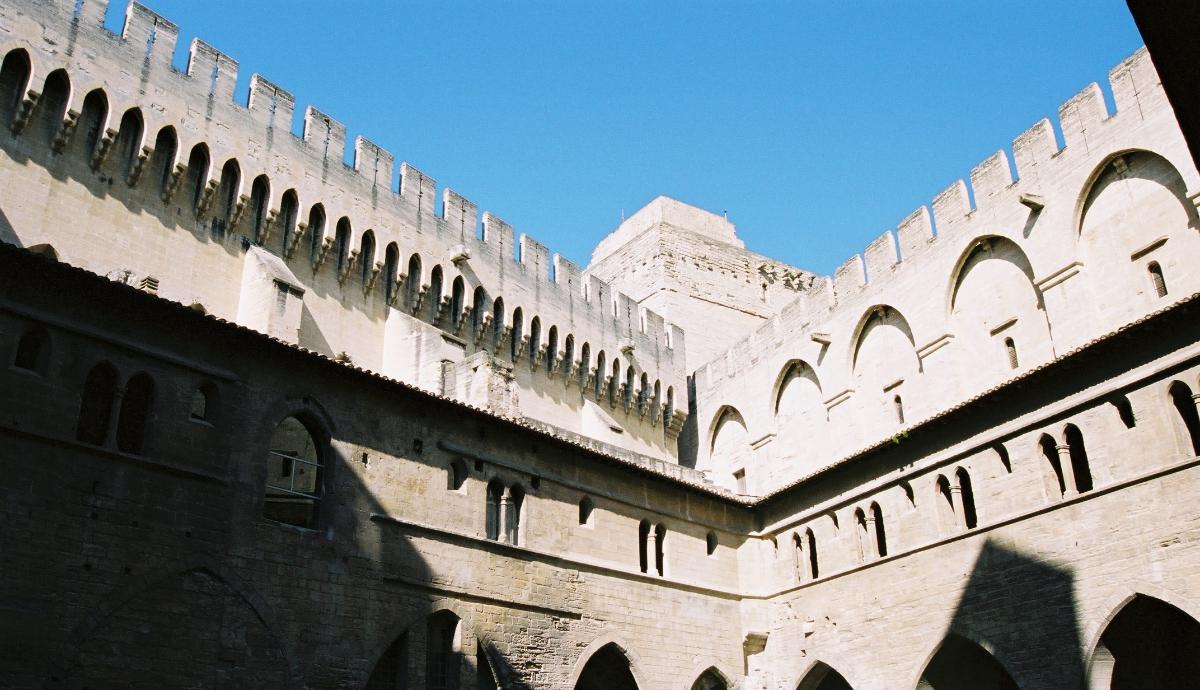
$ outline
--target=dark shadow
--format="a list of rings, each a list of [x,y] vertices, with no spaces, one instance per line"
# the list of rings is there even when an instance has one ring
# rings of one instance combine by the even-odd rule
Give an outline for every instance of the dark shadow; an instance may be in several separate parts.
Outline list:
[[[575,690],[639,690],[636,681],[630,669],[628,659],[616,644],[610,643],[598,650],[587,662],[575,686]]]
[[[1200,623],[1176,607],[1153,597],[1139,594],[1133,597],[1108,624],[1092,656],[1086,687],[1116,690],[1171,690],[1189,685],[1200,677]]]
[[[817,662],[805,675],[795,690],[853,690],[850,685],[841,674],[823,662]]]

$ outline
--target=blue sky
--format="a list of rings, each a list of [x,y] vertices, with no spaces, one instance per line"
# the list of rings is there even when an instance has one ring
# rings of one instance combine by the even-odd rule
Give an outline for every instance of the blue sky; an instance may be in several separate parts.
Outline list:
[[[583,266],[596,243],[631,212],[661,193],[729,216],[750,249],[825,274],[873,239],[1031,125],[1092,80],[1107,90],[1106,71],[1142,44],[1122,0],[1063,2],[671,2],[365,2],[144,0],[181,27],[176,63],[183,66],[188,42],[197,35],[241,62],[236,98],[244,103],[249,74],[258,72],[297,95],[297,115],[309,103],[347,124],[349,140],[360,133],[509,222]],[[119,31],[124,5],[114,0],[107,25]]]

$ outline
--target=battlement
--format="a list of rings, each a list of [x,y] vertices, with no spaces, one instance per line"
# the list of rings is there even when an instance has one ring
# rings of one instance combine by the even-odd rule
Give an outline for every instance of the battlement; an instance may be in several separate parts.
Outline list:
[[[141,173],[170,156],[169,168],[154,168],[164,204],[179,206],[186,198],[206,230],[259,244],[292,261],[312,248],[313,276],[298,272],[322,317],[338,319],[337,310],[369,310],[385,301],[420,316],[468,347],[500,347],[472,332],[492,323],[493,302],[505,304],[507,331],[499,341],[522,336],[538,340],[512,346],[512,356],[538,364],[529,368],[564,382],[563,372],[584,368],[579,380],[610,377],[580,359],[582,346],[607,356],[606,367],[619,363],[622,386],[628,387],[626,368],[665,389],[684,390],[683,332],[610,287],[583,280],[579,268],[528,233],[520,233],[458,192],[443,188],[440,200],[435,179],[395,155],[359,133],[349,143],[346,125],[312,105],[303,108],[301,135],[292,135],[297,103],[292,93],[262,75],[252,74],[244,100],[235,100],[239,62],[198,37],[189,43],[184,71],[172,67],[180,27],[140,4],[130,3],[119,37],[103,26],[108,3],[98,0],[31,3],[3,0],[0,9],[15,24],[0,34],[0,50],[26,50],[30,65],[26,86],[32,102],[48,73],[64,70],[72,103],[56,140],[78,139],[73,118],[89,117],[81,103],[85,93],[102,94],[101,138],[92,155],[93,170],[129,149],[139,155],[125,176],[130,187],[150,184]],[[335,328],[315,346],[385,368],[376,349],[351,329]],[[237,300],[208,296],[209,307],[225,318],[235,318]],[[161,294],[195,300],[193,288],[164,281]],[[489,317],[466,327],[463,310],[488,311]],[[718,235],[723,222],[732,240],[732,226],[713,215],[707,222]],[[135,135],[140,143],[127,148],[117,143]],[[450,294],[456,282],[465,284],[464,296]],[[331,291],[345,295],[336,301],[325,298]],[[173,149],[157,150],[156,142],[167,142]],[[479,295],[487,297],[488,305],[472,303]],[[66,52],[46,47],[67,44]]]
[[[837,430],[816,432],[840,439],[825,449],[827,461],[892,434],[917,420],[978,394],[1005,378],[1001,370],[960,371],[953,384],[933,384],[939,371],[961,366],[984,347],[985,356],[1003,362],[987,348],[1008,349],[1014,370],[1021,371],[1116,327],[1139,312],[1088,304],[1093,297],[1082,280],[1066,281],[1093,266],[1089,279],[1110,285],[1128,270],[1118,266],[1101,276],[1103,241],[1094,246],[1080,239],[1091,186],[1113,160],[1120,170],[1126,156],[1142,153],[1162,159],[1162,169],[1178,176],[1172,191],[1180,212],[1194,218],[1200,182],[1144,47],[1109,71],[1109,82],[1117,108],[1110,113],[1099,84],[1090,84],[1057,109],[1064,144],[1059,146],[1051,120],[1043,118],[1013,140],[1011,149],[997,151],[910,214],[838,266],[831,281],[820,281],[742,340],[696,371],[695,383],[699,398],[699,467],[715,462],[718,410],[733,408],[746,422],[748,439],[769,439],[782,432],[774,418],[788,367],[800,362],[814,370],[824,404],[818,413]],[[972,256],[982,249],[1011,254],[1011,263],[1026,274],[1025,283],[1045,316],[1026,315],[995,297],[965,307],[955,301]],[[882,360],[865,366],[859,356],[868,332],[892,324],[898,333]],[[1162,243],[1163,228],[1157,228],[1122,258],[1126,264]],[[905,405],[901,424],[878,417],[885,403],[876,386],[882,387],[887,407]],[[764,453],[775,454],[787,466],[790,451],[764,443]],[[984,333],[968,332],[967,318],[979,318]],[[1190,234],[1174,241],[1182,248]],[[1035,338],[1039,319],[1044,335]],[[1179,275],[1172,284],[1191,280]]]

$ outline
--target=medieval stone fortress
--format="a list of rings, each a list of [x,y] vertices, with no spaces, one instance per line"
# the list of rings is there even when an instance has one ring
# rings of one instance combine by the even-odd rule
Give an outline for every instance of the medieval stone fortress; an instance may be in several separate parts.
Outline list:
[[[592,690],[909,690],[1193,687],[1200,676],[1200,417],[1199,176],[1144,49],[1109,71],[1115,112],[1093,83],[1029,129],[826,277],[747,251],[728,219],[662,196],[622,222],[580,268],[415,168],[396,159],[359,136],[345,165],[346,127],[258,75],[235,101],[236,61],[198,39],[189,46],[186,72],[172,67],[178,27],[136,2],[128,6],[120,36],[103,28],[107,0],[0,1],[0,424],[5,472],[0,483],[0,687],[542,688]]]

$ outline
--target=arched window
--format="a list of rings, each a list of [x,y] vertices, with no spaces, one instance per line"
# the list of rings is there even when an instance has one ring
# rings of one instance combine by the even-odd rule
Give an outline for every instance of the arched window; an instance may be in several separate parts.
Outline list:
[[[427,631],[426,690],[458,690],[461,673],[461,636],[459,619],[449,611],[440,611],[430,617]]]
[[[1169,393],[1176,411],[1184,425],[1189,438],[1191,451],[1194,456],[1200,456],[1200,416],[1191,390],[1185,383],[1177,381],[1170,384]]]
[[[215,387],[209,383],[205,383],[197,388],[193,393],[190,409],[189,419],[197,421],[210,421],[214,414],[216,395]]]
[[[467,463],[461,458],[454,458],[451,462],[448,468],[448,490],[457,491],[461,489],[464,485],[468,475]]]
[[[664,410],[664,427],[669,425],[674,414],[674,409],[675,403],[673,386],[668,386],[667,392],[666,403]]]
[[[109,363],[102,363],[95,366],[89,373],[85,380],[77,425],[76,440],[95,445],[102,445],[106,442],[117,386],[117,372]]]
[[[602,350],[597,353],[594,386],[593,392],[597,402],[601,401],[604,389],[604,383],[607,373],[606,368],[606,361],[605,352]]]
[[[579,383],[582,391],[589,374],[590,364],[590,356],[591,352],[590,343],[584,342],[580,350],[579,377]]]
[[[335,244],[334,248],[336,259],[336,273],[340,277],[347,264],[349,257],[351,233],[351,224],[347,217],[342,217],[337,221],[334,240]]]
[[[939,475],[935,483],[937,498],[935,502],[937,507],[938,521],[941,530],[948,533],[955,523],[955,509],[950,481],[943,475]]]
[[[618,401],[618,391],[621,377],[620,364],[618,360],[614,358],[610,377],[608,383],[608,389],[607,394],[609,405],[615,405]]]
[[[152,409],[154,393],[154,383],[150,376],[144,373],[139,373],[132,377],[127,384],[123,396],[118,419],[117,436],[117,446],[120,451],[135,454],[142,453],[148,420]]]
[[[804,582],[806,556],[804,552],[804,544],[801,536],[798,532],[792,535],[793,568],[796,582]]]
[[[211,234],[214,239],[221,239],[230,228],[237,202],[241,185],[240,168],[236,160],[230,159],[223,164],[217,198],[219,206],[211,221]]]
[[[1012,473],[1011,459],[1006,447],[1002,444],[996,444],[993,449],[1005,470],[1006,473]]]
[[[568,334],[565,339],[561,364],[565,373],[569,374],[573,364],[575,352],[575,342],[573,334]]]
[[[498,541],[500,537],[501,517],[500,513],[503,493],[503,486],[500,481],[495,479],[488,483],[486,498],[485,528],[486,538],[493,541]]]
[[[384,273],[384,288],[385,302],[390,305],[393,299],[398,272],[399,251],[397,246],[394,242],[388,244],[385,250]]]
[[[324,467],[321,450],[308,427],[296,417],[292,416],[283,420],[276,428],[272,436],[268,453],[264,503],[264,517],[274,521],[311,529],[317,526],[320,502],[324,493]]]
[[[636,373],[633,367],[629,366],[626,370],[625,381],[625,387],[623,393],[623,404],[628,407],[632,404],[635,388]]]
[[[178,140],[175,128],[168,126],[161,129],[156,136],[153,155],[155,176],[158,186],[158,193],[164,197],[170,190],[170,186],[178,152]]]
[[[360,243],[359,259],[360,267],[360,277],[365,287],[369,280],[374,267],[375,245],[375,238],[372,230],[367,230],[362,236]]]
[[[310,245],[310,261],[315,265],[320,256],[322,250],[324,238],[324,226],[326,219],[326,215],[322,204],[316,204],[310,209],[307,232],[309,233]]]
[[[515,484],[509,488],[509,498],[505,518],[505,524],[506,542],[513,545],[518,545],[520,537],[520,528],[525,494],[523,488],[519,484]]]
[[[261,244],[270,202],[270,184],[267,175],[263,174],[256,177],[252,183],[249,213],[251,236],[254,243]]]
[[[905,421],[903,403],[900,395],[894,395],[893,402],[894,410],[898,424],[904,424]]]
[[[888,555],[885,526],[882,512],[878,503],[872,503],[871,508],[871,513],[874,520],[874,525],[876,553],[880,558]]]
[[[90,163],[96,151],[102,130],[106,127],[108,116],[108,100],[104,92],[98,88],[87,94],[84,100],[80,115],[77,122],[74,146],[85,162]],[[204,168],[207,175],[207,160]]]
[[[547,373],[553,373],[557,359],[558,341],[558,331],[557,326],[551,326],[548,332],[547,339],[547,349],[545,361],[545,366]]]
[[[44,140],[40,143],[54,145],[61,128],[66,112],[70,90],[70,80],[65,70],[57,69],[48,75],[43,86],[41,95],[35,107],[35,120],[30,127],[31,133]]]
[[[493,302],[492,346],[494,352],[498,351],[504,335],[505,321],[504,301],[501,297],[497,297]],[[517,341],[519,337],[517,332],[513,332],[513,341]],[[520,315],[514,312],[514,317]]]
[[[1165,297],[1168,293],[1167,287],[1161,266],[1156,262],[1150,262],[1147,269],[1152,285],[1157,297]]]
[[[41,374],[45,373],[50,351],[49,338],[46,330],[38,325],[25,331],[18,342],[13,363],[14,367]]]
[[[31,66],[27,52],[22,49],[16,49],[7,53],[0,68],[0,110],[1,124],[7,128],[12,124],[18,105],[24,97],[31,74]]]
[[[450,323],[456,330],[460,325],[464,306],[465,292],[465,285],[462,276],[456,276],[452,284]]]
[[[1004,342],[1009,368],[1014,370],[1019,367],[1019,361],[1014,339],[1010,337],[1004,339]]]
[[[665,546],[666,534],[666,527],[662,524],[658,524],[655,529],[655,565],[657,574],[662,577],[665,573],[665,558],[666,550]]]
[[[1057,481],[1057,487],[1060,497],[1065,495],[1066,491],[1066,487],[1064,471],[1061,463],[1061,459],[1057,450],[1057,445],[1052,437],[1048,435],[1043,435],[1039,440],[1039,446],[1044,457],[1049,464]]]
[[[1136,418],[1131,404],[1128,398],[1123,395],[1119,395],[1111,401],[1118,414],[1118,416],[1125,428],[1134,428],[1136,425]]]
[[[956,472],[956,477],[959,486],[963,509],[963,520],[964,526],[968,529],[974,529],[977,525],[977,517],[974,499],[973,488],[969,474],[965,468],[959,468]]]
[[[1073,474],[1077,491],[1081,493],[1092,490],[1093,482],[1089,462],[1081,431],[1074,425],[1068,423],[1064,433],[1064,439],[1068,445]]]
[[[513,311],[512,320],[512,327],[510,341],[510,359],[515,363],[519,357],[521,351],[523,334],[523,310],[519,307]]]
[[[280,256],[286,256],[292,241],[298,219],[299,203],[295,190],[289,189],[282,194],[278,221],[280,225]]]
[[[915,493],[910,483],[906,481],[901,481],[900,486],[904,493],[910,508],[916,508]]]
[[[868,525],[865,513],[861,508],[857,508],[854,513],[855,523],[857,530],[857,535],[858,553],[860,562],[868,560],[871,552],[871,535],[869,534]]]
[[[442,268],[440,264],[433,267],[430,274],[429,301],[430,306],[435,316],[441,308],[444,277]]]
[[[407,270],[406,286],[407,290],[406,299],[409,308],[415,310],[419,299],[422,282],[422,264],[420,256],[414,253],[409,260]]]
[[[805,540],[806,542],[810,577],[814,580],[819,577],[819,567],[817,543],[814,531],[810,528],[806,530]]]
[[[710,531],[706,535],[706,549],[707,555],[711,556],[715,555],[718,545],[718,540],[717,536],[714,532]]]
[[[578,525],[593,526],[594,502],[590,497],[585,496],[579,502]]]
[[[642,520],[639,524],[639,564],[640,572],[647,573],[648,571],[650,557],[649,552],[649,535],[651,527],[649,520]]]

